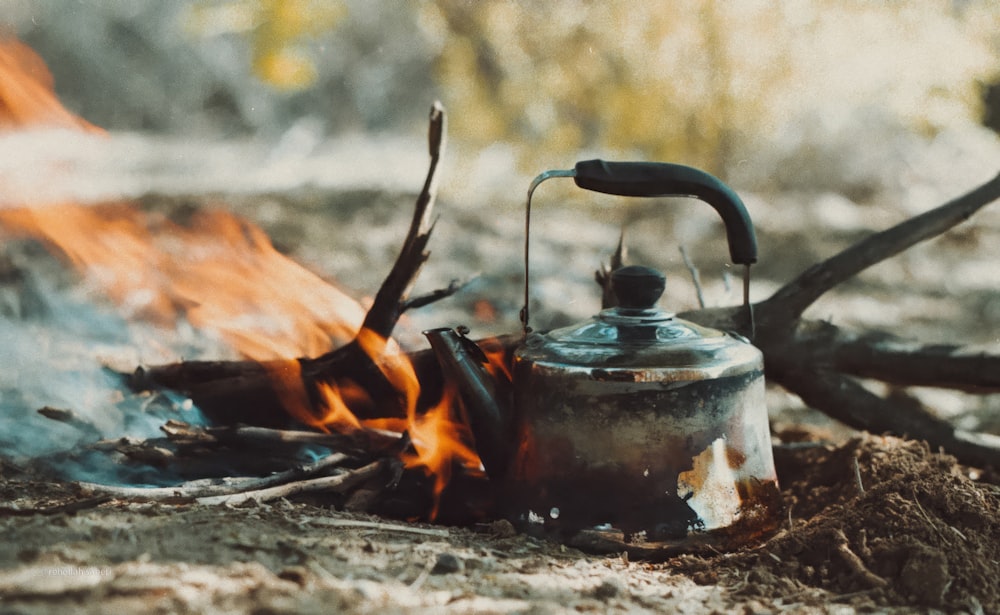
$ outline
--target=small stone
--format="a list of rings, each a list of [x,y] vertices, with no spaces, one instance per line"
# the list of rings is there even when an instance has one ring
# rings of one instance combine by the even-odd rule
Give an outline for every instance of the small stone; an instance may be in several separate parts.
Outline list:
[[[497,566],[497,559],[489,556],[482,556],[484,557],[472,558],[464,560],[465,570],[476,570],[487,571],[495,569]]]
[[[488,529],[489,533],[498,538],[510,538],[516,536],[518,533],[516,529],[510,521],[505,519],[499,519],[489,524]]]
[[[625,587],[621,580],[617,578],[612,577],[602,580],[593,590],[593,596],[599,599],[606,600],[617,597],[625,592]]]
[[[445,552],[438,555],[434,566],[431,571],[431,574],[448,574],[460,572],[464,570],[464,562],[456,556],[450,553]]]
[[[943,553],[927,547],[922,546],[913,550],[904,564],[899,576],[899,585],[901,589],[913,595],[916,602],[940,607],[944,602],[944,597],[952,582],[947,560]]]
[[[305,586],[310,573],[304,566],[290,566],[280,571],[277,576],[282,579],[296,584],[300,586]]]

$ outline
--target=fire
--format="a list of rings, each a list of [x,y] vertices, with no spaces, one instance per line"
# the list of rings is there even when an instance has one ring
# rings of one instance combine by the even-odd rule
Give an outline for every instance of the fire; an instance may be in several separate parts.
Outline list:
[[[105,131],[76,116],[64,108],[53,93],[53,79],[44,62],[32,49],[14,38],[0,39],[0,130],[9,130],[30,126],[67,128],[99,133]]]
[[[454,391],[447,386],[441,399],[431,408],[419,413],[418,403],[421,388],[412,363],[394,340],[385,338],[363,327],[355,338],[359,346],[371,359],[382,375],[399,394],[406,419],[385,418],[360,421],[350,409],[371,402],[365,391],[353,383],[319,382],[319,400],[314,404],[310,401],[301,376],[301,366],[297,360],[274,361],[266,363],[276,390],[288,412],[300,422],[325,432],[334,431],[349,433],[359,429],[385,429],[409,434],[414,452],[403,454],[401,458],[406,468],[419,468],[434,479],[435,504],[428,517],[436,518],[441,496],[457,465],[468,475],[484,476],[480,458],[469,444],[473,440],[466,424],[454,418],[458,404]]]
[[[276,392],[289,414],[302,423],[328,433],[332,431],[343,433],[349,433],[362,428],[361,423],[350,409],[351,405],[367,398],[366,393],[361,388],[351,384],[341,386],[334,382],[319,382],[319,414],[313,411],[313,406],[304,387],[301,372],[301,364],[296,360],[283,360],[265,363]]]
[[[197,214],[185,226],[139,210],[131,203],[82,206],[73,202],[0,210],[0,222],[8,231],[38,238],[63,255],[129,316],[143,318],[170,327],[183,317],[199,330],[213,332],[243,356],[257,361],[320,354],[351,339],[365,316],[359,303],[277,251],[261,229],[221,209]],[[13,39],[0,40],[0,131],[32,127],[54,127],[104,132],[66,110],[52,92],[52,79],[42,60],[28,47]]]
[[[509,382],[513,380],[510,358],[501,338],[497,337],[493,337],[482,340],[478,344],[487,359],[486,369],[497,380]]]
[[[277,251],[260,229],[221,210],[199,213],[185,226],[140,211],[128,203],[94,206],[66,204],[0,210],[0,223],[11,232],[34,236],[56,249],[129,316],[171,327],[183,318],[199,329],[214,333],[244,357],[261,360],[317,355],[351,339],[365,315],[359,303]]]
[[[361,328],[365,312],[356,301],[276,250],[263,230],[219,208],[194,214],[184,224],[138,208],[132,202],[82,206],[73,202],[0,209],[0,226],[8,233],[32,237],[44,243],[86,275],[85,279],[128,315],[170,328],[185,320],[200,331],[211,332],[241,356],[263,362],[288,413],[302,423],[323,431],[350,432],[368,427],[409,432],[414,452],[403,454],[403,463],[433,476],[436,502],[457,466],[472,474],[481,472],[481,462],[472,448],[467,426],[454,419],[454,396],[446,393],[435,407],[418,413],[419,384],[412,364],[394,341]],[[42,60],[20,41],[0,39],[0,131],[29,127],[53,127],[104,132],[64,109],[52,92],[52,79]],[[320,355],[354,338],[398,393],[406,418],[360,421],[350,408],[372,403],[365,391],[351,382],[319,382],[314,397],[307,392],[297,357]]]
[[[482,464],[476,452],[466,443],[472,441],[467,426],[453,419],[454,393],[447,389],[437,405],[421,414],[417,414],[417,401],[421,390],[412,364],[392,339],[388,340],[367,329],[362,329],[357,336],[358,343],[375,362],[380,371],[403,397],[406,410],[406,424],[416,453],[404,455],[403,460],[406,467],[423,469],[435,478],[435,506],[430,515],[431,520],[437,516],[440,496],[451,477],[451,473],[456,463],[470,474],[482,474]]]

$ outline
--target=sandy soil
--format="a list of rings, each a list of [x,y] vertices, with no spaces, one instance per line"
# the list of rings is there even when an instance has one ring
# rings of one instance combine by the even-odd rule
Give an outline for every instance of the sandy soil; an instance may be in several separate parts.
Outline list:
[[[15,468],[4,466],[0,494],[9,504],[0,510],[0,542],[9,546],[0,553],[0,605],[10,613],[87,612],[276,613],[379,612],[492,613],[643,612],[774,612],[831,613],[863,611],[904,612],[934,608],[950,612],[989,613],[1000,609],[1000,593],[995,580],[1000,571],[999,487],[969,478],[969,470],[919,444],[892,438],[862,437],[838,446],[805,441],[775,448],[788,518],[779,531],[762,545],[708,557],[684,556],[653,565],[618,556],[597,556],[515,533],[505,521],[469,528],[434,526],[349,514],[313,504],[287,501],[243,507],[172,506],[109,501],[94,505],[70,485],[26,480]],[[74,502],[87,508],[74,512],[47,513]]]

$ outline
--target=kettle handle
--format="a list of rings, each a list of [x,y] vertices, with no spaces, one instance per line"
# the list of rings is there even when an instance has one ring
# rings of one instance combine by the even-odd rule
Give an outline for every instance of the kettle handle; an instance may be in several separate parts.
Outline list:
[[[574,179],[577,186],[589,190],[613,195],[641,197],[688,196],[697,198],[712,206],[720,215],[725,225],[730,254],[734,264],[750,265],[757,261],[757,244],[753,224],[741,199],[731,188],[714,176],[695,168],[678,164],[651,162],[609,162],[601,160],[589,160],[576,163]]]
[[[712,206],[721,217],[726,230],[729,249],[733,264],[744,264],[744,304],[749,307],[749,266],[757,261],[757,241],[752,221],[740,197],[728,186],[713,175],[695,168],[679,164],[655,162],[611,162],[595,159],[576,163],[574,169],[546,171],[535,178],[529,187],[526,209],[524,257],[525,279],[524,304],[520,315],[525,334],[529,331],[528,321],[529,287],[529,253],[531,198],[539,183],[554,177],[572,177],[579,188],[613,195],[643,197],[686,196],[697,198]],[[749,320],[753,329],[752,307]]]

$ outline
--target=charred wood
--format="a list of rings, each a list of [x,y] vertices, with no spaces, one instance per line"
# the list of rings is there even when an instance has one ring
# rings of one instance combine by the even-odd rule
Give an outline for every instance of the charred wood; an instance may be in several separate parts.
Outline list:
[[[421,268],[429,257],[426,247],[433,229],[433,208],[436,198],[438,180],[437,175],[438,166],[445,142],[445,114],[440,102],[435,102],[432,107],[429,120],[428,143],[430,163],[425,182],[417,200],[409,231],[394,265],[383,282],[365,319],[363,326],[384,338],[388,338],[400,316],[406,308],[406,301]]]
[[[281,362],[220,361],[216,362],[188,362],[149,368],[140,368],[125,378],[129,387],[137,391],[161,387],[176,390],[190,397],[213,422],[223,424],[246,423],[271,427],[285,427],[291,421],[268,374],[282,367]],[[464,283],[454,281],[446,288],[410,299],[409,294],[423,265],[429,256],[426,247],[433,229],[433,207],[436,199],[438,166],[445,142],[445,113],[440,103],[435,102],[430,113],[428,139],[430,166],[422,189],[418,196],[410,227],[398,257],[375,297],[361,327],[387,339],[401,315],[408,309],[422,306],[454,294]],[[350,343],[317,358],[303,358],[298,360],[303,386],[313,406],[319,405],[320,396],[318,385],[324,382],[350,383],[368,394],[370,403],[350,408],[360,418],[405,417],[403,401],[356,339]],[[422,405],[438,400],[441,394],[441,377],[432,377],[436,367],[432,359],[415,366],[422,386]]]
[[[809,364],[826,365],[840,373],[877,380],[894,385],[944,388],[974,393],[1000,393],[1000,356],[958,345],[944,344],[926,344],[878,331],[850,332],[826,322],[803,321],[795,333],[793,355],[809,357]]]

